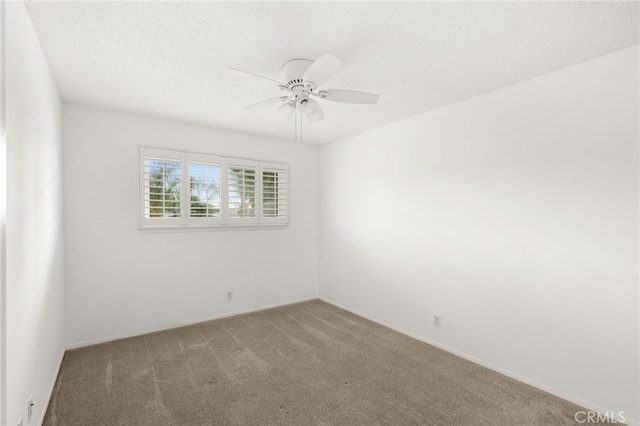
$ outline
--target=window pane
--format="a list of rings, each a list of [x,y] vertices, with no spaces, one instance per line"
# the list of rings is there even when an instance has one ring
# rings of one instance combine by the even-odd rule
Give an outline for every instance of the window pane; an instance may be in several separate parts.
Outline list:
[[[231,166],[229,170],[229,217],[256,217],[255,211],[256,173],[255,169],[243,167],[235,167]]]
[[[263,171],[262,179],[263,191],[262,201],[263,203],[263,217],[272,218],[280,217],[285,212],[280,209],[281,188],[280,177],[280,172],[272,171]]]
[[[220,212],[221,194],[220,187],[221,169],[220,165],[201,163],[190,163],[190,217],[220,217]]]
[[[144,158],[145,188],[145,218],[173,218],[181,216],[180,206],[181,186],[181,176],[182,172],[180,162],[157,158]]]

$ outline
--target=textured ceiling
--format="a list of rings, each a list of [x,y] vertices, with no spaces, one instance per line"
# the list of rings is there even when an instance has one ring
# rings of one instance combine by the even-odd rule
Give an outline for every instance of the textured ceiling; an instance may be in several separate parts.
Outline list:
[[[381,97],[377,105],[353,105],[321,101],[326,120],[304,126],[305,143],[321,144],[371,129],[640,43],[638,39],[638,2],[196,2],[26,1],[27,7],[64,101],[134,112],[233,131],[291,140],[295,124],[281,117],[274,106],[244,112],[239,108],[281,94],[274,85],[245,79],[224,71],[229,66],[280,80],[280,65],[292,58],[315,59],[327,52],[343,60],[342,68],[321,87],[350,89],[378,93]]]

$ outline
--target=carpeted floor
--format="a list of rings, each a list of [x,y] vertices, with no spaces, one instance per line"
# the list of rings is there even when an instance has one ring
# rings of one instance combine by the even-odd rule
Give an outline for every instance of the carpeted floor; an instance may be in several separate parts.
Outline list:
[[[575,425],[574,415],[580,407],[369,321],[321,301],[316,300],[67,351],[43,425],[371,425],[509,425]]]

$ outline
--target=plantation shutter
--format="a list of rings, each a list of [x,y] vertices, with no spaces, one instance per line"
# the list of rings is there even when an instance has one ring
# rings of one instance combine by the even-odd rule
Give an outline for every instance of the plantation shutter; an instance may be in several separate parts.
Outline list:
[[[289,175],[287,165],[283,164],[153,148],[139,147],[139,191],[138,224],[140,228],[202,227],[211,226],[250,226],[287,224],[289,215],[288,196]]]
[[[189,223],[202,225],[211,224],[219,224],[222,220],[222,196],[223,192],[222,165],[222,158],[210,155],[194,154],[187,154],[187,160],[189,167]]]
[[[261,223],[288,223],[288,173],[287,166],[282,164],[268,163],[261,163],[261,182],[262,186],[261,191],[262,196]]]
[[[147,148],[141,148],[140,163],[140,171],[141,175],[140,184],[140,201],[141,205],[140,214],[140,220],[142,224],[151,226],[170,225],[181,225],[184,221],[183,209],[184,195],[184,178],[185,174],[183,156],[180,152]]]
[[[228,184],[227,201],[227,212],[229,224],[240,223],[258,223],[257,204],[259,199],[257,178],[258,180],[258,163],[254,161],[232,159],[228,165],[227,174]]]

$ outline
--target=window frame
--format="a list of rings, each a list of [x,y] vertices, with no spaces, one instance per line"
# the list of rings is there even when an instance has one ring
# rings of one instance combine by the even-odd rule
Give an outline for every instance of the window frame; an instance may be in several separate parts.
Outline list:
[[[280,227],[288,225],[289,219],[288,191],[289,175],[288,164],[201,153],[189,152],[179,150],[138,146],[138,229],[142,230],[231,229],[237,228]],[[145,198],[148,191],[146,184],[147,176],[145,166],[146,159],[150,157],[175,161],[181,165],[180,218],[155,218],[147,217]],[[192,163],[212,165],[219,165],[220,169],[220,213],[219,217],[191,217],[191,167]],[[230,215],[230,184],[229,179],[230,169],[234,167],[253,168],[255,172],[254,208],[255,216],[241,217],[234,217]],[[281,188],[277,189],[278,203],[284,203],[283,213],[276,217],[264,217],[263,212],[263,171],[272,171],[283,174],[284,181]]]

